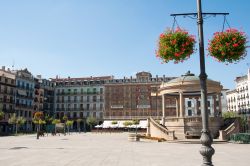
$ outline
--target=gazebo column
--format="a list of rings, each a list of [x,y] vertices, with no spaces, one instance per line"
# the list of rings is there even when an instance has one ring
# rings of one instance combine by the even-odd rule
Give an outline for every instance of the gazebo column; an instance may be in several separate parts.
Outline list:
[[[183,117],[184,107],[184,103],[183,92],[179,92],[180,104],[180,117]]]
[[[165,96],[163,93],[162,98],[162,123],[165,127]]]
[[[219,107],[218,114],[219,112],[221,117],[222,109],[221,98],[221,94],[219,92],[217,95],[218,99]]]
[[[199,108],[198,103],[198,98],[197,97],[193,98],[195,99],[195,106],[194,104],[195,110],[195,114],[198,115],[198,108],[199,110],[198,106]]]
[[[178,98],[175,98],[176,102],[176,117],[179,117],[179,112],[178,114],[179,110]]]
[[[218,95],[213,95],[213,104],[214,116],[217,116],[219,111],[220,110],[217,110],[216,100],[217,96]]]

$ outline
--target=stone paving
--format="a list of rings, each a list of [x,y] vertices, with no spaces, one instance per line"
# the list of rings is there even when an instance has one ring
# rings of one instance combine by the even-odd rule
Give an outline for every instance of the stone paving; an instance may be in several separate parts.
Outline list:
[[[181,166],[199,166],[202,162],[202,158],[199,152],[201,144],[179,143],[158,142],[154,141],[142,140],[139,142],[131,142],[127,141],[128,133],[107,133],[103,134],[95,133],[73,133],[72,135],[62,136],[54,136],[42,137],[38,140],[36,140],[36,135],[0,137],[0,166]],[[250,144],[240,144],[220,143],[212,144],[216,151],[216,153],[213,158],[213,164],[216,166],[250,166]]]

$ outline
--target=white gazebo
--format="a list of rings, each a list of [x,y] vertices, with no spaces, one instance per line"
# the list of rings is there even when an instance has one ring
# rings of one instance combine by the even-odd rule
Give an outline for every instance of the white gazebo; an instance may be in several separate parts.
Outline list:
[[[162,124],[170,130],[175,131],[176,138],[184,138],[188,136],[192,137],[193,136],[200,136],[202,127],[201,118],[201,105],[200,101],[201,95],[200,81],[199,77],[189,72],[182,76],[165,83],[162,83],[160,87],[159,93],[162,97]],[[218,133],[222,121],[221,116],[221,94],[222,86],[220,82],[214,81],[210,79],[207,79],[207,92],[209,101],[208,106],[210,128],[213,137],[217,137]],[[174,98],[176,102],[176,117],[166,117],[166,111],[168,106],[166,103],[166,98]]]

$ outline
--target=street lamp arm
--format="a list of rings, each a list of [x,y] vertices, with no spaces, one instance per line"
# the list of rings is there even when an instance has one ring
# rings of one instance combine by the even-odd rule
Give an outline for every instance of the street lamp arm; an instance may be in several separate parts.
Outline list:
[[[197,17],[197,13],[179,13],[175,14],[171,14],[169,15],[175,17],[178,16],[192,16]],[[205,16],[206,15],[210,15],[214,16],[219,15],[223,15],[226,16],[224,15],[229,15],[229,13],[208,13],[204,12],[206,13],[202,12],[201,14]]]

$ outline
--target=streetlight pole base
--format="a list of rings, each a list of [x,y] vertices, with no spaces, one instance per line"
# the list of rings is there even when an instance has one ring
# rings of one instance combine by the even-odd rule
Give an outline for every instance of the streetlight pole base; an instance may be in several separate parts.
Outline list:
[[[203,157],[203,161],[202,166],[213,166],[212,161],[212,156],[215,152],[214,148],[211,145],[213,141],[209,131],[207,130],[202,130],[202,134],[200,139],[202,146],[200,150],[200,153]]]

